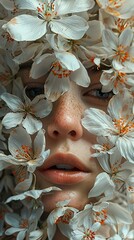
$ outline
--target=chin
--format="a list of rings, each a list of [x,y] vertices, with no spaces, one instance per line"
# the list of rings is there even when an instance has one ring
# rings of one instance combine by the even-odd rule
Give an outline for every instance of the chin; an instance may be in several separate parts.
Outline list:
[[[54,192],[54,193],[43,196],[44,210],[49,213],[50,212],[57,207],[56,206],[56,205],[59,201],[70,200],[69,204],[67,205],[76,208],[79,210],[82,210],[84,208],[85,204],[89,203],[89,198],[88,200],[87,194],[80,194],[80,192],[68,190],[64,190],[62,191]]]

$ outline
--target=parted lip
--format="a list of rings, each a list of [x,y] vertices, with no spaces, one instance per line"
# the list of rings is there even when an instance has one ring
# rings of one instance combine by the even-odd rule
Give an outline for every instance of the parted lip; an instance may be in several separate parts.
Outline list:
[[[59,164],[64,164],[71,165],[71,166],[79,171],[86,172],[90,172],[89,168],[88,168],[81,162],[79,158],[72,154],[68,153],[67,154],[65,153],[58,153],[54,154],[46,160],[44,164],[38,169],[43,170],[44,170],[44,171],[53,167]]]

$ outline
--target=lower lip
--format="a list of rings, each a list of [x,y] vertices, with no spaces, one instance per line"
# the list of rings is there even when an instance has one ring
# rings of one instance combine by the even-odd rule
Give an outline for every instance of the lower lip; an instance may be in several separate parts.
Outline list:
[[[90,173],[79,171],[60,170],[54,169],[49,169],[45,170],[39,170],[43,175],[43,176],[47,182],[51,182],[53,184],[57,184],[62,185],[60,184],[68,185],[75,184],[83,181],[89,174]]]

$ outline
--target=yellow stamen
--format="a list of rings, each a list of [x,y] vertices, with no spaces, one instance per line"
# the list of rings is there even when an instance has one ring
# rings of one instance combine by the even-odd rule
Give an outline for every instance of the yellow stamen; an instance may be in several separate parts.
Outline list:
[[[61,222],[65,224],[69,224],[70,219],[72,218],[74,214],[72,210],[67,209],[65,212],[66,213],[62,216],[61,216],[55,220],[55,224],[57,224]]]
[[[114,125],[118,131],[118,133],[120,136],[124,136],[122,135],[126,134],[133,129],[134,129],[134,122],[127,122],[127,120],[122,118],[118,119],[114,119],[113,121]]]
[[[123,62],[125,62],[129,57],[129,55],[127,51],[125,46],[121,45],[119,45],[116,52],[116,56],[118,56],[120,61]]]

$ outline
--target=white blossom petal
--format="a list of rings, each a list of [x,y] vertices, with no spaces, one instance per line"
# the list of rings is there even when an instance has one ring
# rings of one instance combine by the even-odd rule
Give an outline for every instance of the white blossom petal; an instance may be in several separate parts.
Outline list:
[[[33,134],[38,131],[42,128],[42,122],[41,121],[36,119],[37,118],[31,117],[33,116],[29,114],[28,113],[26,117],[23,121],[22,124],[23,126],[29,134]]]
[[[33,41],[38,39],[42,37],[46,32],[46,25],[47,23],[45,21],[41,20],[37,17],[29,15],[23,14],[24,15],[20,15],[12,19],[6,24],[3,25],[3,29],[4,29],[9,32],[9,33],[14,40],[19,41]]]
[[[92,108],[90,108],[86,110],[84,114],[84,118],[82,120],[82,125],[90,132],[99,136],[109,136],[112,129],[114,129],[113,123],[111,117],[107,115],[104,111],[98,109]]]
[[[126,134],[126,136],[120,137],[117,142],[116,144],[122,156],[130,162],[134,163],[134,150],[133,152],[134,146],[134,132],[132,133]]]
[[[52,101],[53,102],[57,100],[62,94],[69,90],[69,86],[70,86],[69,82],[69,78],[68,77],[64,77],[60,78],[58,76],[54,76],[52,72],[51,71],[46,81],[45,86],[45,94],[47,99]]]
[[[115,186],[113,182],[110,178],[108,174],[104,172],[102,173],[101,173],[97,175],[95,183],[93,187],[90,191],[88,195],[89,198],[92,197],[100,196],[101,194],[105,194],[106,197],[110,197],[114,194],[113,193]]]
[[[52,108],[52,103],[44,99],[40,100],[39,102],[32,106],[32,111],[33,111],[35,116],[40,118],[44,118],[45,117],[51,112]]]
[[[71,39],[77,40],[78,39],[82,38],[86,31],[87,31],[88,27],[87,22],[82,18],[78,16],[72,15],[74,16],[66,17],[65,17],[59,20],[54,20],[49,23],[50,25],[51,30],[55,33],[59,34],[66,38]]]
[[[63,64],[63,68],[65,68],[69,70],[73,71],[77,70],[80,66],[79,62],[75,56],[75,55],[72,54],[68,52],[64,52],[60,53],[61,52],[55,52],[55,55],[58,60]]]
[[[114,34],[113,33],[111,30],[107,29],[105,30],[103,30],[102,37],[102,39],[104,46],[108,48],[109,50],[109,46],[111,49],[116,49],[118,44],[118,37]]]
[[[32,147],[32,143],[31,138],[27,133],[25,129],[23,127],[19,127],[15,129],[11,132],[8,142],[8,145],[10,153],[15,157],[17,156],[19,151],[22,152],[22,146],[28,146],[30,148]]]
[[[80,66],[80,68],[73,72],[72,72],[70,77],[72,81],[73,81],[80,86],[87,87],[89,86],[90,82],[90,76],[89,76],[87,71],[81,62],[79,62]]]
[[[36,60],[35,61],[32,65],[32,67],[30,73],[30,77],[33,77],[31,78],[36,79],[41,77],[46,74],[49,70],[52,64],[55,59],[55,56],[51,54],[45,54],[43,55]]]
[[[7,93],[5,93],[1,95],[1,99],[5,101],[8,107],[14,112],[20,111],[24,111],[24,105],[22,101],[16,96],[12,94],[5,92]]]
[[[26,0],[20,1],[22,0],[16,0],[18,8],[21,9],[36,10],[36,9],[39,4],[38,0],[30,1],[32,0]]]
[[[55,4],[57,6],[55,6],[59,16],[60,15],[61,15],[69,13],[80,12],[86,11],[94,7],[95,2],[93,1],[95,0],[83,0],[82,2],[80,1],[74,0],[72,3],[72,0],[68,0],[66,1],[62,0],[60,1],[56,1]]]
[[[119,45],[122,45],[127,47],[128,46],[129,47],[133,40],[134,35],[132,30],[128,29],[125,29],[121,34],[119,38]]]
[[[21,124],[22,121],[25,114],[23,113],[7,113],[4,118],[3,117],[2,124],[6,127],[4,128],[9,129],[15,127],[20,124]]]

